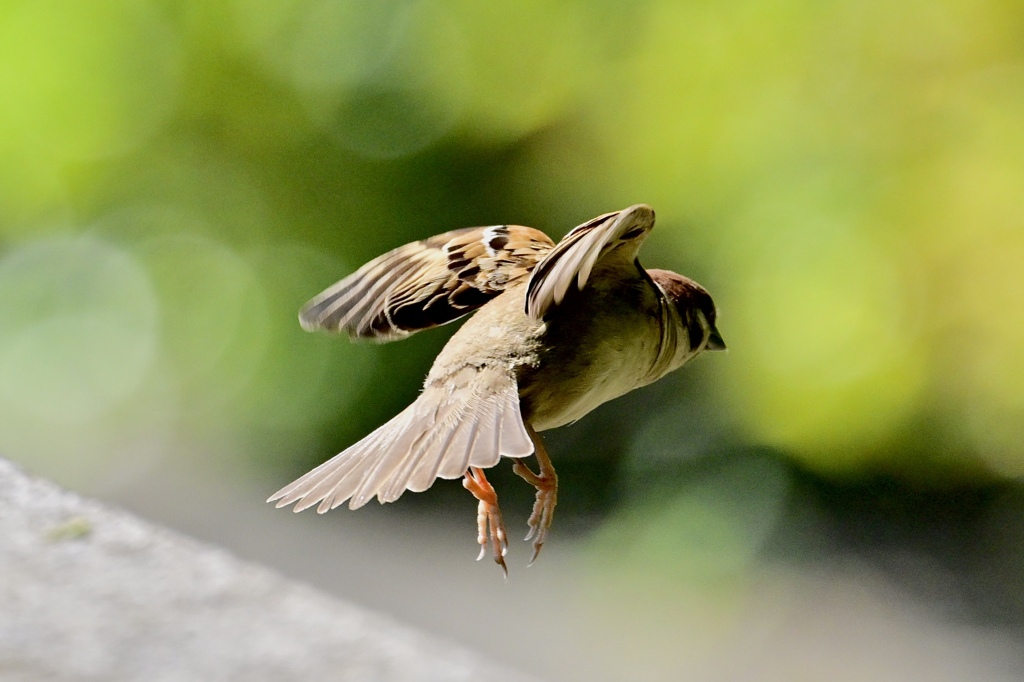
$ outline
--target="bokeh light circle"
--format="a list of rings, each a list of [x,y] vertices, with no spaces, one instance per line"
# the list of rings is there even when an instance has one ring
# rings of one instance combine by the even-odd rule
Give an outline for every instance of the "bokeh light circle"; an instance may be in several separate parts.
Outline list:
[[[0,319],[5,320],[0,330],[0,401],[6,409],[27,413],[55,424],[85,422],[96,418],[130,397],[147,376],[157,352],[158,301],[150,279],[144,268],[128,253],[108,243],[87,237],[59,237],[42,240],[15,249],[0,261]]]

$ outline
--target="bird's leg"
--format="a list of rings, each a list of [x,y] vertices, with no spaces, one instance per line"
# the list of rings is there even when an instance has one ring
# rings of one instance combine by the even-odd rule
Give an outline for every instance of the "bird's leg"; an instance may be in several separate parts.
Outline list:
[[[498,503],[496,492],[486,478],[482,469],[471,466],[464,476],[463,486],[472,493],[479,502],[477,522],[478,526],[478,542],[481,546],[481,550],[477,560],[483,559],[489,541],[495,562],[500,565],[507,579],[508,572],[504,557],[507,552],[507,535]]]
[[[526,427],[535,448],[535,454],[539,467],[539,473],[534,473],[521,459],[514,460],[513,471],[537,489],[533,511],[528,521],[530,530],[525,539],[533,539],[534,552],[529,564],[535,561],[545,541],[548,530],[552,522],[554,510],[557,503],[557,476],[540,436],[528,423]]]

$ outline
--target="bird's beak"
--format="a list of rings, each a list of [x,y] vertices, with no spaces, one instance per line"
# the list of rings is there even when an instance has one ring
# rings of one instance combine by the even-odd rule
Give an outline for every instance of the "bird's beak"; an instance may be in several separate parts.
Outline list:
[[[704,350],[713,351],[720,351],[727,350],[727,347],[722,337],[717,329],[712,329]]]

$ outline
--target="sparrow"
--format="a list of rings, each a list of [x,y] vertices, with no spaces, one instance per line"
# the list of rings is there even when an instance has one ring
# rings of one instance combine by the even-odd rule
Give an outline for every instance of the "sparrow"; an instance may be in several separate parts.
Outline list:
[[[463,486],[478,500],[477,533],[481,560],[488,548],[506,576],[507,535],[495,491],[483,471],[511,457],[515,473],[537,489],[526,540],[533,540],[533,564],[546,540],[557,501],[557,476],[539,433],[578,420],[603,403],[657,380],[703,352],[726,349],[716,325],[717,312],[710,294],[695,281],[668,270],[643,269],[636,255],[655,222],[654,210],[643,204],[595,217],[573,229],[557,245],[541,231],[515,224],[459,229],[397,248],[371,261],[309,301],[298,314],[306,331],[344,332],[356,340],[387,342],[448,323],[477,311],[451,338],[434,361],[418,398],[405,410],[358,442],[275,493],[268,501],[300,511],[315,506],[321,514],[346,502],[355,510],[375,497],[382,503],[396,501],[405,491],[424,492],[437,479],[463,479]],[[532,454],[537,462],[536,472],[523,461]]]

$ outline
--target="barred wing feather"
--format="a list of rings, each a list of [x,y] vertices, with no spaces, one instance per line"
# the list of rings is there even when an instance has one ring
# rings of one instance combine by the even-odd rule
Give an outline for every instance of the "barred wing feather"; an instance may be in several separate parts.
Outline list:
[[[542,319],[551,308],[561,303],[572,286],[582,291],[596,266],[636,268],[635,260],[641,244],[654,225],[654,211],[642,203],[620,211],[599,216],[575,228],[560,241],[534,268],[529,279],[526,306],[527,314],[536,319]]]
[[[524,278],[554,245],[546,235],[532,228],[514,225],[500,225],[456,230],[399,247],[371,261],[309,301],[299,313],[300,324],[308,331],[320,329],[346,333],[354,338],[385,342],[400,339],[418,331],[446,324],[472,312],[499,294],[509,285]]]

